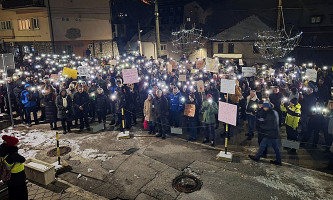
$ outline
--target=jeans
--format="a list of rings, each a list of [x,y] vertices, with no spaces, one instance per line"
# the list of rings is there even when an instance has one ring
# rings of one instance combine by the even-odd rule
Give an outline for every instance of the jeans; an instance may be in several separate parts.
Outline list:
[[[260,144],[258,154],[257,152],[256,159],[258,159],[259,160],[265,150],[268,146],[272,146],[273,150],[274,149],[276,156],[276,161],[279,163],[281,163],[281,154],[279,148],[279,143],[278,145],[279,140],[277,139],[263,138]]]
[[[35,123],[38,123],[37,114],[37,108],[35,107],[27,107],[25,108],[25,112],[26,122],[29,124],[31,124],[31,112],[33,112],[33,115]]]
[[[167,117],[163,116],[161,116],[157,118],[158,128],[159,135],[162,135],[162,138],[164,135],[164,138],[168,129],[168,122]]]
[[[205,129],[205,136],[207,140],[211,139],[209,140],[213,141],[215,140],[215,130],[214,123],[212,124],[208,124],[204,123]]]
[[[249,129],[249,137],[253,137],[254,133],[252,132],[254,132],[255,122],[255,116],[253,115],[247,114],[248,125]]]
[[[149,128],[149,133],[155,134],[155,122],[154,121],[150,121],[148,122]]]

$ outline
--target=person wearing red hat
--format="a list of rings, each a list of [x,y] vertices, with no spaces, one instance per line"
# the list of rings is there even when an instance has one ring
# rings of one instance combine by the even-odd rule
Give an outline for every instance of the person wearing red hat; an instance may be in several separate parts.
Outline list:
[[[6,164],[8,169],[11,169],[11,176],[8,182],[7,183],[8,187],[9,199],[12,200],[27,200],[28,198],[28,192],[26,184],[26,177],[24,169],[24,166],[25,158],[18,153],[18,149],[17,145],[19,142],[18,138],[12,136],[4,135],[3,134],[2,138],[4,142],[0,145],[0,157],[4,159],[4,163]]]

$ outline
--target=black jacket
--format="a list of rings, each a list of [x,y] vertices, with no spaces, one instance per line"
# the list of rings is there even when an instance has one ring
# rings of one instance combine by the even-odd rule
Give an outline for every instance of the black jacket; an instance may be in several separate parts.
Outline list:
[[[72,114],[72,100],[70,96],[71,95],[66,95],[67,105],[66,109],[63,105],[63,102],[61,94],[59,94],[56,99],[57,115],[58,118],[61,119],[67,119],[68,121],[71,120]]]
[[[7,155],[6,161],[8,164],[19,163],[23,163],[25,162],[25,158],[18,153],[18,147],[16,146],[9,147],[4,143],[0,145],[0,157],[4,157]],[[12,173],[11,176],[10,180],[8,181],[8,185],[11,186],[16,186],[25,184],[26,177],[25,174],[24,169],[22,172],[16,173]]]
[[[57,121],[57,108],[55,102],[55,94],[53,93],[49,93],[51,94],[44,95],[45,111],[45,116],[46,122],[53,122]]]
[[[278,114],[275,110],[271,109],[267,110],[269,111],[264,111],[263,109],[262,115],[261,117],[265,120],[261,122],[259,126],[260,126],[260,130],[263,132],[263,136],[264,138],[277,139],[279,138],[279,131],[280,133],[279,126],[279,118]]]
[[[281,100],[282,102],[283,95],[280,93],[274,94],[276,93],[272,93],[269,97],[271,103],[274,105],[274,109],[276,110],[280,110]]]
[[[155,97],[153,101],[154,109],[154,113],[157,118],[162,117],[167,117],[168,115],[168,110],[169,112],[168,106],[168,102],[167,98],[163,95],[162,94],[161,98],[156,97],[156,99]]]
[[[95,107],[97,112],[105,112],[106,114],[107,110],[108,100],[106,96],[107,95],[101,94],[97,94],[96,98],[96,102]]]
[[[74,95],[73,105],[76,110],[79,110],[79,107],[82,106],[85,112],[88,112],[89,104],[89,96],[87,92],[83,91],[82,93],[78,92]]]
[[[317,99],[313,93],[309,95],[305,94],[301,105],[301,109],[302,115],[311,115],[312,113],[312,109],[316,104]]]

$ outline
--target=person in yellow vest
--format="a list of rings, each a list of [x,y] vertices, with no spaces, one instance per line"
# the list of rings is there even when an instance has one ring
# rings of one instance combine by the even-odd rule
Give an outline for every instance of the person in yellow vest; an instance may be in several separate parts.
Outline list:
[[[4,141],[0,146],[0,157],[4,158],[4,162],[7,166],[8,169],[11,169],[11,176],[8,182],[7,183],[8,187],[9,199],[12,200],[28,200],[28,192],[26,182],[26,177],[24,169],[24,166],[25,158],[18,153],[18,149],[17,145],[19,141],[16,137],[5,135],[3,135],[2,138]]]
[[[282,112],[286,112],[285,127],[286,125],[287,138],[288,140],[297,141],[298,135],[297,130],[299,123],[301,115],[301,106],[298,102],[297,98],[295,98],[291,100],[289,106],[285,105],[284,101],[283,100],[280,107]],[[290,153],[295,153],[296,151],[296,149],[292,149],[291,148]]]

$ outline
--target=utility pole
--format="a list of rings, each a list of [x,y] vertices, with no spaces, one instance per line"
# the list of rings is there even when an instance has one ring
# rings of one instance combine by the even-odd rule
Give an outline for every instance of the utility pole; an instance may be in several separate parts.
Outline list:
[[[281,22],[282,8],[282,0],[279,0],[278,10],[277,25],[277,30],[280,30],[281,28]]]
[[[113,39],[113,35],[112,20],[112,14],[113,16],[112,10],[113,4],[113,0],[110,0],[110,20],[111,34],[111,43],[112,47],[111,45],[112,51],[112,59],[114,59],[114,48]]]
[[[142,54],[142,50],[141,37],[141,33],[140,24],[138,21],[138,44],[140,57]]]
[[[155,0],[155,9],[156,25],[156,32],[155,30],[156,36],[156,49],[157,57],[158,59],[161,55],[160,53],[161,49],[160,38],[159,23],[159,19],[158,6],[158,0]]]
[[[55,47],[54,34],[53,27],[52,18],[50,4],[50,0],[47,1],[48,15],[49,20],[50,32],[51,40],[52,44],[53,54],[55,54]]]

